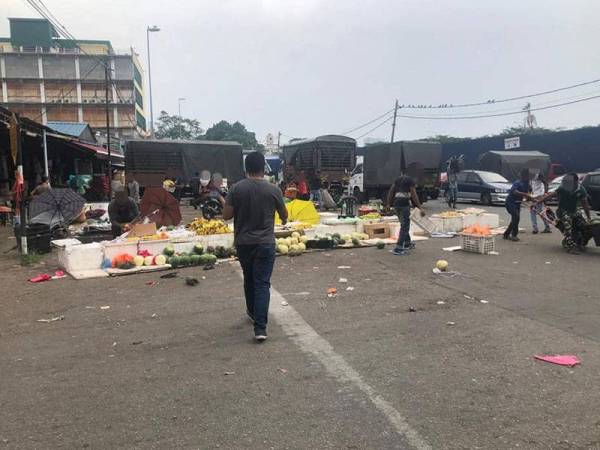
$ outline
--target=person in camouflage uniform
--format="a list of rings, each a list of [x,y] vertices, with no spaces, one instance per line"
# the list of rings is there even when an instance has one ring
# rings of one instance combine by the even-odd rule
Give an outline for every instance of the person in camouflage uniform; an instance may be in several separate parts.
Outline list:
[[[561,184],[555,191],[547,194],[538,201],[539,204],[553,197],[558,197],[558,207],[557,212],[558,222],[558,226],[563,233],[564,237],[563,243],[568,252],[576,254],[581,250],[582,231],[586,221],[582,213],[582,209],[589,222],[591,219],[590,209],[587,199],[587,193],[584,187],[579,184],[578,174],[574,173],[570,173],[565,175]]]

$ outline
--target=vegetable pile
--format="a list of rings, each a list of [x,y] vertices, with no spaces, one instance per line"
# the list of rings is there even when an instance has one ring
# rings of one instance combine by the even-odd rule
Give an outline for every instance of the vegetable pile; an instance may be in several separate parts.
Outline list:
[[[293,232],[289,238],[281,238],[276,240],[277,247],[276,248],[278,253],[284,255],[294,256],[298,256],[306,251],[306,242],[308,241],[308,237],[301,235],[297,232]]]

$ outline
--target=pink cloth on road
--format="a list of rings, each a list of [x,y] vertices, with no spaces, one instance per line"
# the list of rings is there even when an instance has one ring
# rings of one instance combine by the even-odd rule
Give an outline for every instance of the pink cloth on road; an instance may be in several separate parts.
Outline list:
[[[565,366],[572,367],[581,363],[581,361],[574,355],[534,355],[535,359],[555,364]]]

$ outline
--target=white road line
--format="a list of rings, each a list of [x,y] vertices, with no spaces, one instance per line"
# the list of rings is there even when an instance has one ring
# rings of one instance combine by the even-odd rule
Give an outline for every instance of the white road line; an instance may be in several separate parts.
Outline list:
[[[377,393],[361,376],[356,370],[352,368],[340,354],[336,353],[330,343],[319,335],[302,317],[291,305],[282,306],[281,302],[286,300],[276,289],[271,289],[271,300],[270,309],[271,315],[283,329],[287,336],[291,338],[299,347],[303,351],[315,357],[324,366],[326,370],[340,382],[351,383],[360,389],[370,400],[379,411],[384,415],[399,434],[403,436],[414,449],[421,450],[430,450],[431,447],[394,407],[394,406]]]

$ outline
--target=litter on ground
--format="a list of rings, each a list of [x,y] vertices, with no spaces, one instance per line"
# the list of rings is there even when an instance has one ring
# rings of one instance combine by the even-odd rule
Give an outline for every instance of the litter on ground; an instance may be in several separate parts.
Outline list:
[[[559,365],[564,366],[573,367],[581,363],[578,357],[574,355],[534,355],[534,359]]]

